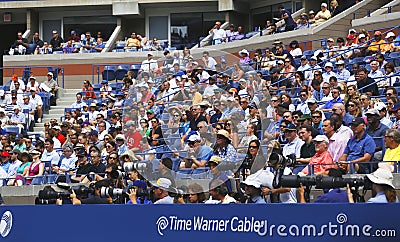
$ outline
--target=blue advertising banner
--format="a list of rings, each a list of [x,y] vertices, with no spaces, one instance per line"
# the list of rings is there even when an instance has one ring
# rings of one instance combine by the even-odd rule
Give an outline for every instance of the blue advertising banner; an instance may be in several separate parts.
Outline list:
[[[400,241],[400,206],[396,204],[300,204],[289,205],[281,204],[258,205],[254,204],[250,205],[147,205],[140,206],[114,205],[67,205],[59,206],[55,205],[41,206],[0,206],[0,241],[26,242],[67,241],[109,241],[161,241],[165,242],[196,241],[316,241]]]

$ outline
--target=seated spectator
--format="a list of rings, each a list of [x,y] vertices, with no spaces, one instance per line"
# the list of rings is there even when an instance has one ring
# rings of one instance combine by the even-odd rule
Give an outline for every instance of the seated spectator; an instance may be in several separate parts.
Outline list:
[[[156,37],[153,37],[153,38],[149,45],[149,50],[152,51],[162,51],[163,49],[163,48]]]
[[[44,41],[43,46],[39,48],[37,46],[37,48],[34,53],[35,54],[51,54],[53,53],[53,49],[52,48],[48,43],[47,41]]]
[[[39,180],[37,178],[35,181],[35,177],[39,177],[43,175],[44,173],[44,163],[41,162],[40,157],[40,151],[34,150],[33,151],[29,153],[32,155],[32,163],[30,164],[28,169],[24,169],[24,171],[21,176],[18,173],[15,179],[15,185],[18,186],[22,186],[25,179],[25,185],[36,184],[40,184]]]
[[[65,145],[63,148],[63,153],[60,157],[58,164],[55,164],[52,168],[53,172],[57,173],[58,174],[65,174],[66,171],[70,171],[74,169],[75,169],[75,165],[78,159],[74,153],[73,147],[70,145]]]
[[[165,178],[159,178],[156,183],[152,185],[155,187],[154,191],[154,195],[156,199],[157,200],[153,203],[156,204],[173,204],[173,200],[175,200],[169,195],[168,191],[171,191],[172,186],[173,187],[171,182],[169,179]]]
[[[21,55],[25,54],[25,51],[28,46],[28,40],[25,38],[23,38],[23,34],[22,32],[18,32],[17,34],[17,38],[11,46],[11,50],[10,54],[17,54]]]
[[[103,40],[102,38],[98,38],[95,45],[91,47],[93,48],[89,51],[93,53],[97,53],[102,52],[102,51],[105,47],[105,43],[104,45]]]
[[[75,176],[71,178],[71,182],[76,182],[74,183],[81,182],[82,182],[90,172],[93,172],[93,166],[92,164],[88,162],[88,155],[85,149],[79,149],[79,150],[76,155],[78,157],[76,174]]]
[[[299,175],[305,175],[309,174],[309,168],[311,168],[314,174],[317,175],[322,175],[326,173],[329,169],[334,167],[334,163],[332,157],[328,151],[329,142],[328,138],[324,135],[319,135],[312,140],[315,144],[315,151],[316,151],[315,155],[311,158],[308,166],[303,169]]]
[[[352,131],[353,131],[355,136],[349,140],[345,149],[344,153],[340,159],[340,162],[345,162],[338,165],[343,169],[344,169],[348,172],[350,171],[350,167],[348,164],[349,162],[353,163],[354,167],[356,172],[360,174],[365,174],[370,172],[370,165],[362,162],[370,162],[374,154],[376,147],[376,145],[372,137],[367,134],[365,130],[366,129],[366,125],[362,117],[357,117],[350,123]]]
[[[329,151],[334,162],[337,163],[341,157],[346,147],[348,139],[345,137],[336,132],[337,130],[336,126],[335,125],[335,121],[332,119],[327,119],[323,121],[323,123],[322,128],[323,132],[327,137],[329,139],[329,143],[328,150]]]
[[[330,18],[331,18],[331,14],[329,10],[327,8],[327,3],[322,3],[321,6],[321,10],[316,14],[315,19],[315,23],[319,23],[324,22]]]
[[[389,128],[388,126],[383,125],[380,121],[380,115],[378,110],[374,109],[368,109],[368,110],[365,114],[367,118],[367,123],[368,123],[366,131],[367,134],[374,138],[375,143],[376,147],[374,155],[374,160],[379,161],[381,161],[383,157],[382,149],[383,149],[382,145],[382,141],[381,138],[385,136],[386,132]]]
[[[39,87],[40,90],[44,92],[49,92],[53,98],[56,98],[57,96],[58,91],[59,87],[57,83],[53,78],[53,74],[52,72],[48,72],[47,75],[47,79],[43,84],[48,88],[46,88],[41,85]],[[54,102],[55,104],[55,101]]]
[[[331,17],[333,17],[337,15],[343,11],[336,0],[332,0],[330,4],[331,12]]]
[[[77,35],[76,31],[75,30],[71,30],[71,34],[68,38],[67,41],[72,41],[73,43],[77,43],[81,42],[81,37]]]
[[[236,151],[234,147],[231,143],[231,138],[227,130],[219,130],[217,134],[217,140],[215,145],[214,146],[214,155],[221,157],[224,162],[236,162],[238,157]]]
[[[184,164],[181,165],[182,168],[193,168],[206,167],[207,164],[213,154],[213,149],[208,146],[204,144],[202,144],[200,135],[195,134],[191,134],[188,139],[189,152],[188,159],[184,158],[183,161]]]
[[[67,45],[65,45],[62,49],[64,54],[78,53],[79,51],[78,49],[74,47],[72,41],[70,40],[71,41],[67,41]]]
[[[30,44],[36,44],[37,48],[42,48],[44,46],[44,42],[40,39],[39,34],[38,32],[35,32],[32,38],[32,42],[31,40]]]
[[[378,164],[379,167],[383,167],[388,166],[392,172],[394,169],[394,161],[399,161],[400,159],[400,131],[396,129],[387,129],[384,138],[384,140],[386,148],[385,154],[383,158],[383,162],[379,163]],[[382,163],[385,162],[387,163]]]
[[[60,38],[62,37],[58,35],[58,31],[57,30],[53,30],[53,37],[50,41],[50,45],[53,51],[63,51],[62,45],[64,42],[63,38]]]
[[[83,83],[82,93],[83,92],[85,94],[83,98],[85,100],[96,99],[96,96],[92,85],[89,80],[85,80]]]
[[[36,92],[39,92],[39,84],[36,80],[36,77],[32,76],[30,76],[29,79],[29,81],[26,86],[26,92],[30,92],[32,90]]]
[[[315,143],[313,142],[312,131],[313,130],[311,126],[306,124],[302,124],[299,128],[298,134],[300,139],[304,142],[300,150],[300,156],[296,160],[297,163],[295,168],[293,169],[293,173],[296,174],[305,169],[307,164],[309,164],[309,163],[311,159],[315,154]]]
[[[130,38],[128,38],[125,45],[125,49],[129,49],[133,48],[137,49],[137,50],[141,48],[141,43],[137,38],[136,33],[132,33]]]
[[[360,104],[359,99],[350,99],[347,105],[348,114],[349,114],[354,117],[362,117],[362,111],[361,102]]]
[[[382,33],[379,31],[375,31],[374,36],[374,41],[371,42],[367,50],[366,54],[368,55],[372,55],[378,53],[384,45],[386,40],[382,39]]]
[[[226,37],[225,42],[231,42],[232,40],[235,36],[237,32],[235,32],[235,26],[234,24],[230,24],[228,29],[225,31],[225,35]]]
[[[83,101],[82,100],[82,95],[80,92],[76,94],[76,102],[74,102],[71,106],[72,109],[82,109],[83,107],[86,103]]]
[[[300,20],[298,24],[297,25],[296,30],[300,29],[304,29],[311,28],[311,26],[312,22],[310,21],[309,21],[308,17],[303,15],[303,16],[300,17]]]
[[[289,46],[290,50],[291,48],[290,53],[293,57],[294,58],[299,58],[303,55],[302,52],[301,47],[300,49],[299,44],[297,40],[294,40],[290,42]]]
[[[13,108],[14,112],[12,114],[10,119],[9,120],[8,124],[10,125],[14,125],[18,127],[19,127],[19,133],[22,133],[23,129],[24,131],[24,126],[26,122],[26,119],[24,114],[20,112],[20,107],[17,105],[16,104]]]
[[[90,51],[95,44],[96,44],[96,40],[92,37],[91,38],[91,34],[90,32],[86,32],[85,34],[85,38],[82,41],[82,50]]]
[[[371,96],[379,96],[379,92],[377,84],[373,82],[375,82],[375,80],[367,76],[368,72],[367,69],[363,68],[360,68],[357,72],[356,78],[357,84],[357,89],[361,91],[361,93],[366,93]]]
[[[232,41],[241,40],[245,38],[245,34],[244,31],[243,26],[239,25],[237,28],[237,30],[232,39]]]
[[[336,77],[338,82],[347,82],[350,77],[350,73],[345,67],[345,62],[342,60],[338,60],[340,61],[337,61],[335,65],[336,65],[337,69]]]

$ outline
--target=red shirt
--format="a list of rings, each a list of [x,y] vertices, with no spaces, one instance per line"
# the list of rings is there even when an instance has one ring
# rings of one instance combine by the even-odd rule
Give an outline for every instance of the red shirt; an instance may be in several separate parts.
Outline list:
[[[86,93],[85,94],[86,99],[87,99],[91,98],[96,99],[96,95],[95,95],[93,87],[89,87],[88,89],[83,88],[82,91]]]
[[[66,139],[61,133],[56,137],[60,142],[62,144],[64,144],[66,140]]]
[[[127,140],[126,144],[129,149],[135,148],[139,148],[141,137],[142,139],[142,134],[141,136],[140,132],[137,131],[133,133],[127,133],[126,136],[126,140]]]

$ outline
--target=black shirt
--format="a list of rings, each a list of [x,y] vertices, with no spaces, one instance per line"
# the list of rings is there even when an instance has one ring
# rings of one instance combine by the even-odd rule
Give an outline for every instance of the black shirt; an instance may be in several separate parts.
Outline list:
[[[88,164],[81,166],[78,167],[76,174],[79,175],[86,175],[90,173],[90,172],[94,172],[94,168],[92,164],[88,163]]]
[[[379,96],[379,92],[378,87],[376,83],[374,83],[374,79],[367,77],[365,81],[359,80],[357,80],[357,89],[361,91],[359,92],[364,93],[371,92],[372,94],[372,96]],[[364,89],[360,90],[361,88],[363,88]],[[367,87],[364,86],[369,86]],[[372,84],[373,83],[375,84]],[[373,85],[370,85],[371,84]]]
[[[24,43],[28,44],[28,40],[25,38],[20,39],[22,40],[22,43],[19,43],[17,38],[17,40],[15,40],[15,41],[11,47],[13,48],[17,48],[20,44],[21,46],[23,42]]]
[[[62,46],[61,48],[62,43],[64,43],[64,41],[60,36],[56,39],[53,37],[50,41],[50,45],[52,46],[53,50],[53,51],[57,51],[62,50]]]
[[[201,115],[198,117],[200,118],[194,119],[195,118],[191,119],[190,123],[190,127],[192,131],[196,131],[198,130],[197,126],[199,122],[203,121],[207,122],[207,120],[205,116]]]
[[[300,155],[301,158],[310,158],[315,155],[316,151],[315,150],[315,144],[313,142],[309,142],[311,143],[309,144],[304,143],[301,148]]]

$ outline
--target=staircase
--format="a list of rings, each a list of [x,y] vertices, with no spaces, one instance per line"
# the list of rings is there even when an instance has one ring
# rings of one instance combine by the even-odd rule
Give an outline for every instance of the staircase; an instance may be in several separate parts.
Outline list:
[[[44,113],[43,118],[41,123],[36,123],[33,132],[28,132],[29,135],[37,134],[40,133],[44,138],[44,123],[49,122],[50,122],[50,120],[54,118],[60,121],[60,117],[64,116],[64,109],[70,107],[72,103],[76,102],[76,93],[80,92],[82,90],[80,89],[64,89],[59,91],[59,97],[57,100],[57,106],[52,106],[49,111],[49,114],[45,114]]]

